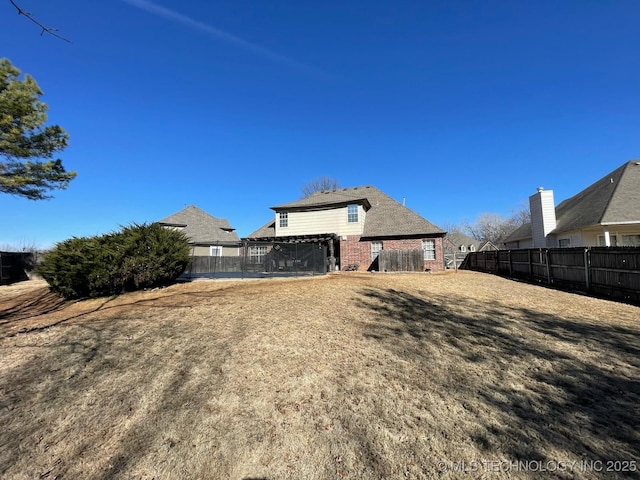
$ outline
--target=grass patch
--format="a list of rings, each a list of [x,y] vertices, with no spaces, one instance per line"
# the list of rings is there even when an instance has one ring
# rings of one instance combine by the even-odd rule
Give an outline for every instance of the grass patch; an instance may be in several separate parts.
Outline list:
[[[114,297],[68,303],[49,293],[43,283],[33,281],[0,288],[0,459],[0,478],[34,478],[155,479],[194,478],[270,479],[399,478],[538,478],[537,465],[553,466],[553,462],[578,462],[570,469],[553,472],[557,479],[638,478],[638,472],[597,472],[597,461],[635,461],[640,469],[640,308],[538,287],[475,272],[426,275],[344,274],[296,280],[202,281]],[[496,467],[495,461],[531,461],[530,469]],[[452,470],[454,461],[479,470],[466,475]]]

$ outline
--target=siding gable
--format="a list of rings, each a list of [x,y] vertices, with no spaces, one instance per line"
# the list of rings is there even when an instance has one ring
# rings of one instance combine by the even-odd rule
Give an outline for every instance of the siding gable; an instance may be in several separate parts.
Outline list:
[[[366,213],[362,205],[358,205],[358,222],[348,222],[348,206],[339,206],[341,207],[320,209],[309,211],[288,211],[288,226],[284,228],[279,226],[279,222],[276,221],[276,236],[284,236],[317,234],[334,233],[338,235],[362,235],[366,218]],[[276,220],[278,217],[278,212],[276,212]]]

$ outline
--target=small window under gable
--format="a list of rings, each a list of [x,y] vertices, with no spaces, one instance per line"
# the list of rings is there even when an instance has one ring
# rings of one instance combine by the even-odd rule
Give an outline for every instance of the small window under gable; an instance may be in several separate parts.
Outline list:
[[[459,247],[461,252],[466,252],[466,246],[464,245],[460,245],[460,247]]]
[[[357,223],[358,221],[358,205],[354,204],[347,205],[347,209],[348,223]]]
[[[288,227],[288,212],[280,212],[279,215],[279,227],[284,228]]]

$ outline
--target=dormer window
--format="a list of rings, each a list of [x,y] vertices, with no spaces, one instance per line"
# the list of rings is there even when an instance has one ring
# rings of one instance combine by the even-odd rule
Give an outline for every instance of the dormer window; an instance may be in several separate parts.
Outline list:
[[[474,246],[473,244],[469,246],[469,251],[473,252],[477,250],[476,249],[475,244]]]
[[[354,204],[352,204],[347,206],[347,209],[348,223],[357,223],[358,221],[358,205]]]
[[[466,252],[466,247],[465,245],[461,245],[460,247],[460,251],[462,252]]]

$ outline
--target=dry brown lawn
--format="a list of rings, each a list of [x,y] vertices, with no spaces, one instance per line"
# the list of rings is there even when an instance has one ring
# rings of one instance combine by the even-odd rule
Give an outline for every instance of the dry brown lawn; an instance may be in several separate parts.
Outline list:
[[[29,281],[0,289],[0,479],[308,479],[555,478],[578,479],[639,477],[640,463],[640,307],[562,292],[471,271],[445,274],[341,274],[298,280],[201,281],[103,299],[67,303],[49,292],[43,282]]]

